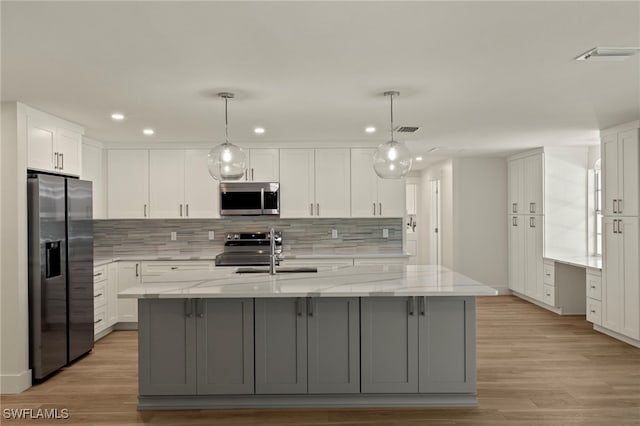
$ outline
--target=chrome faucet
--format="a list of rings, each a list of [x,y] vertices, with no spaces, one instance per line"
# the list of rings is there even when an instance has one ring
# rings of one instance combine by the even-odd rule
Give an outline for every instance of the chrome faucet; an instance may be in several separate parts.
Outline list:
[[[276,251],[275,253],[276,243],[275,232],[274,228],[271,228],[269,233],[270,237],[270,256],[269,271],[270,275],[276,275]]]

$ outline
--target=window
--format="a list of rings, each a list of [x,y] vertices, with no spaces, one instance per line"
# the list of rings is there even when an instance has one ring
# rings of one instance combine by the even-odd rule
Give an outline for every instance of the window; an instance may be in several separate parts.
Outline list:
[[[594,218],[595,222],[594,226],[595,232],[595,236],[594,255],[601,255],[602,253],[602,199],[601,176],[601,170],[600,168],[601,164],[600,159],[595,163],[594,178],[594,203],[595,211]]]

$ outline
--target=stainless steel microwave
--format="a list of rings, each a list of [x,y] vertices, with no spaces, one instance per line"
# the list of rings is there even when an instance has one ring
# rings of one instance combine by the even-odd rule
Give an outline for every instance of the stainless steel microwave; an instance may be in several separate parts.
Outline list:
[[[243,215],[280,215],[279,183],[267,182],[223,182],[219,184],[220,190],[220,216]]]

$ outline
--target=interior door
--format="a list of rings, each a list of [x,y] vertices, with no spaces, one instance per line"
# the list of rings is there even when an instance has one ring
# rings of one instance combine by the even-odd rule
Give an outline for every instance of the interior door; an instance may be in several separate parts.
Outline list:
[[[441,229],[440,218],[441,210],[440,203],[441,205],[440,190],[440,180],[431,180],[430,185],[431,200],[430,207],[430,264],[439,265],[441,257],[440,255],[441,249]]]

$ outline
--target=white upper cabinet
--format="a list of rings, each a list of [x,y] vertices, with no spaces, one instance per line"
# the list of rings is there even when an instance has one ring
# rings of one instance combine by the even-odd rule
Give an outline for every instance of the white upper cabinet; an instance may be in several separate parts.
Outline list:
[[[350,217],[350,188],[349,184],[350,172],[349,149],[280,149],[280,169],[281,217],[297,218],[306,217]]]
[[[406,184],[404,180],[380,179],[373,169],[373,149],[351,149],[351,216],[356,217],[404,217],[406,206],[405,196],[406,190]]]
[[[523,209],[524,201],[524,159],[516,159],[514,160],[508,161],[508,201],[509,199],[508,210],[508,214],[522,214],[526,211]]]
[[[544,170],[543,153],[538,153],[524,158],[524,204],[522,213],[527,214],[543,214],[544,210],[543,201]]]
[[[57,118],[30,108],[26,108],[27,122],[27,165],[28,169],[75,176],[79,176],[81,172],[82,135],[83,129]]]
[[[107,193],[108,217],[112,219],[117,218],[142,218],[149,217],[150,212],[149,205],[149,150],[108,150],[107,175],[108,189]]]
[[[622,132],[609,134],[602,137],[603,192],[603,208],[605,216],[615,215],[630,216],[638,216],[638,211],[640,151],[639,153],[638,128]]]
[[[279,160],[279,149],[250,149],[246,151],[248,155],[247,169],[245,173],[245,180],[259,182],[278,182],[280,177]]]
[[[185,208],[184,215],[188,218],[219,218],[219,182],[211,177],[208,171],[208,150],[185,150],[184,198]]]
[[[149,150],[149,195],[150,217],[155,218],[177,218],[184,217],[186,213],[186,207],[184,201],[185,154],[183,150]]]

